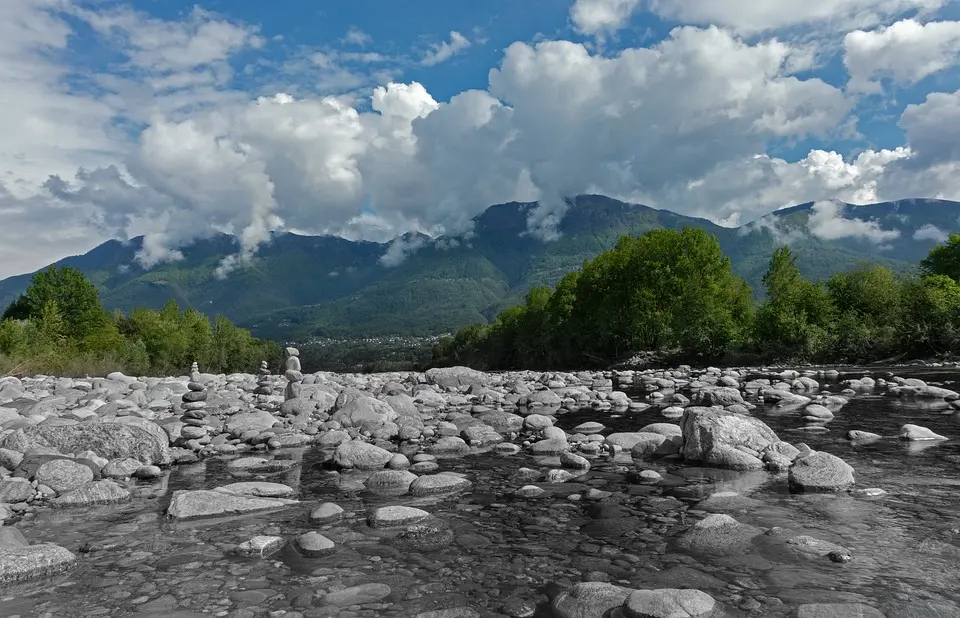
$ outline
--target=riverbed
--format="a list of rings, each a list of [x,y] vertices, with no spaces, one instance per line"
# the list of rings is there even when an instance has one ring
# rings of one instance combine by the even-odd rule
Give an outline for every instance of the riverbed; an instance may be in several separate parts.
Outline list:
[[[790,493],[785,473],[725,470],[687,465],[679,460],[634,462],[628,451],[590,456],[590,471],[560,484],[527,478],[522,469],[544,472],[559,467],[559,457],[496,453],[490,446],[459,456],[438,458],[439,472],[460,473],[472,483],[469,492],[422,498],[369,491],[362,483],[370,472],[336,470],[330,463],[332,449],[313,446],[272,450],[270,457],[296,460],[300,464],[282,473],[237,477],[224,456],[173,467],[156,481],[129,481],[135,497],[125,504],[69,509],[42,509],[15,524],[28,539],[56,543],[80,555],[80,566],[59,577],[0,589],[0,616],[341,616],[494,616],[556,616],[550,599],[579,581],[605,582],[631,589],[688,588],[705,591],[722,606],[723,615],[794,616],[803,604],[838,604],[834,617],[860,604],[890,617],[960,616],[960,414],[946,402],[884,396],[882,390],[859,390],[831,421],[810,425],[795,408],[760,404],[751,413],[775,431],[781,440],[838,456],[855,468],[857,489],[880,488],[887,493]],[[165,515],[174,490],[215,488],[240,480],[262,480],[290,485],[300,503],[278,511],[223,519],[171,520]],[[558,412],[556,424],[568,433],[588,420],[603,424],[601,435],[636,430],[651,423],[672,422],[643,391],[625,388],[631,399],[655,404],[641,411],[590,408]],[[722,513],[765,532],[741,547],[718,553],[694,551],[677,541],[692,525],[712,513]],[[386,505],[407,505],[429,512],[444,525],[427,542],[398,541],[397,533],[370,527],[366,517],[371,510]],[[293,538],[315,530],[335,543],[336,551],[313,558],[290,544],[267,556],[237,556],[235,546],[259,535]],[[849,561],[840,562],[800,555],[771,540],[789,530],[849,549]],[[884,369],[953,389],[960,372]],[[897,438],[905,423],[920,424],[950,440],[908,443]],[[343,519],[322,525],[310,521],[310,512],[321,503],[335,503],[344,509]],[[865,375],[860,371],[820,380],[820,389],[840,392],[839,380]],[[853,443],[844,436],[855,428],[883,436],[870,443]],[[546,491],[538,497],[519,497],[515,490],[531,483]],[[655,470],[661,478],[651,483],[637,475],[642,470]]]

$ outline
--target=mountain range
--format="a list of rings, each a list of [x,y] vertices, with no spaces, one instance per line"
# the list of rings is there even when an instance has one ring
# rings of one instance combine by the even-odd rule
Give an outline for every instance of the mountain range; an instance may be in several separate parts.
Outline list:
[[[321,337],[375,337],[387,335],[426,335],[453,331],[465,325],[490,320],[502,309],[521,300],[532,285],[553,285],[565,274],[610,247],[624,234],[638,235],[656,228],[700,227],[715,235],[738,273],[757,291],[774,248],[789,242],[805,275],[816,280],[866,261],[884,264],[900,272],[909,272],[947,233],[960,231],[960,202],[920,199],[864,205],[810,203],[779,210],[759,220],[736,228],[722,227],[712,222],[597,195],[583,195],[571,200],[557,240],[543,241],[526,234],[528,214],[537,203],[509,203],[492,206],[475,218],[474,235],[454,241],[407,233],[397,241],[419,248],[391,267],[381,262],[391,244],[347,240],[339,237],[279,233],[260,249],[255,260],[220,280],[214,272],[222,258],[239,250],[235,238],[220,234],[183,248],[183,259],[143,269],[133,259],[142,245],[142,236],[126,242],[110,240],[82,255],[64,258],[53,265],[78,267],[99,288],[105,308],[127,310],[137,307],[159,308],[172,298],[182,307],[192,306],[210,314],[221,313],[258,336],[287,341],[304,341]],[[25,290],[33,273],[0,280],[0,306],[6,306]]]

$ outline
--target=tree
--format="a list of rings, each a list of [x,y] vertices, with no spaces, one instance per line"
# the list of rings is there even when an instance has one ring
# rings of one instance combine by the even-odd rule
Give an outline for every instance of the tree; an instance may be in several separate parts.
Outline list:
[[[109,316],[105,313],[95,286],[86,279],[82,272],[72,266],[50,268],[35,275],[26,291],[4,311],[2,318],[40,320],[48,303],[54,302],[63,319],[63,335],[75,341],[82,341],[92,332],[103,327],[109,320]]]
[[[828,352],[831,358],[859,361],[871,360],[894,353],[897,342],[897,331],[902,321],[902,302],[903,284],[895,273],[884,266],[865,264],[852,270],[834,274],[825,285],[837,314],[831,328],[831,341]]]
[[[754,335],[756,344],[765,352],[777,357],[798,357],[809,358],[823,349],[834,312],[830,298],[823,287],[804,279],[796,265],[796,259],[789,247],[780,247],[773,253],[768,269],[763,278],[763,283],[767,298],[758,309]]]
[[[947,241],[943,244],[938,245],[931,250],[927,257],[920,262],[921,273],[925,275],[943,275],[949,277],[955,281],[960,281],[960,234],[951,233]]]

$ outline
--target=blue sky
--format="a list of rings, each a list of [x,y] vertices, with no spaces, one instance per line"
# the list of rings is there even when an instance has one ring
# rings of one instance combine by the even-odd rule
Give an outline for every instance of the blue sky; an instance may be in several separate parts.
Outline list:
[[[957,0],[559,0],[451,2],[438,0],[323,2],[303,0],[6,0],[0,7],[0,98],[10,103],[0,123],[0,210],[11,224],[0,232],[0,276],[27,271],[110,238],[147,234],[143,264],[178,258],[180,246],[222,230],[240,235],[244,249],[223,271],[253,257],[274,229],[386,241],[413,229],[435,236],[469,234],[472,217],[494,202],[540,200],[528,223],[532,238],[553,239],[568,195],[592,191],[737,226],[788,205],[823,199],[862,203],[910,197],[960,198],[960,6]]]

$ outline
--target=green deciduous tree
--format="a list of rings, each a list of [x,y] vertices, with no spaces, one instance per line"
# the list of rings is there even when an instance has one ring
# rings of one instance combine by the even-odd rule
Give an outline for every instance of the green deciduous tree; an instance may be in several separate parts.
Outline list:
[[[48,303],[54,302],[63,319],[63,332],[66,337],[78,342],[84,341],[87,336],[100,329],[109,321],[109,317],[104,311],[95,286],[86,279],[82,272],[72,266],[50,268],[33,276],[31,284],[23,294],[4,311],[3,318],[40,320]]]
[[[929,255],[920,262],[920,269],[923,275],[943,275],[960,282],[960,234],[951,233],[945,243],[938,245],[930,251]]]
[[[789,357],[807,360],[819,353],[826,344],[830,325],[835,311],[825,287],[804,279],[796,265],[796,258],[788,247],[781,247],[774,252],[768,269],[762,280],[767,297],[758,309],[755,325],[755,340],[763,353],[777,357]]]

